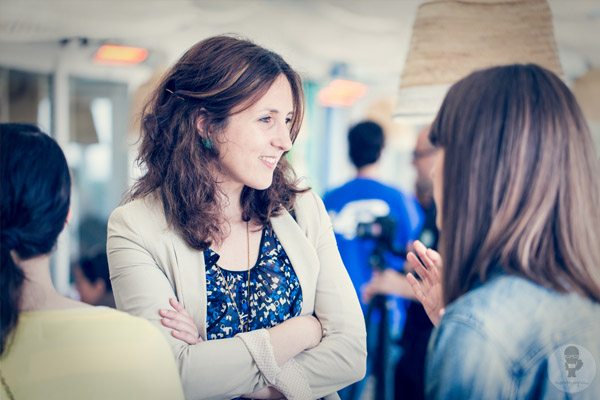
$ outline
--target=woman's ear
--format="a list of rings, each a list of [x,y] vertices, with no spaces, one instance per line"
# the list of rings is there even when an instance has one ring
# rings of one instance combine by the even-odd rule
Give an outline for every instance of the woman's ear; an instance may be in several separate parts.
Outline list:
[[[210,137],[209,133],[209,129],[207,125],[205,116],[202,115],[196,118],[196,125],[197,133],[200,135],[203,147],[210,151],[214,149],[214,144]]]
[[[196,126],[197,133],[203,138],[208,138],[207,130],[206,121],[205,117],[202,115],[198,117],[197,117],[195,126]]]
[[[208,115],[208,113],[206,109],[202,107],[199,111],[198,115],[195,122],[196,129],[199,134],[204,138],[209,138],[210,126]]]

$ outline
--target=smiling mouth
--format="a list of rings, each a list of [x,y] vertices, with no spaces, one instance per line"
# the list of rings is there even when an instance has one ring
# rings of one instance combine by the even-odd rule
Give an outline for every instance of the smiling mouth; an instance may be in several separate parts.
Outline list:
[[[270,168],[273,169],[275,168],[278,162],[278,157],[264,156],[260,156],[259,159],[266,165]]]

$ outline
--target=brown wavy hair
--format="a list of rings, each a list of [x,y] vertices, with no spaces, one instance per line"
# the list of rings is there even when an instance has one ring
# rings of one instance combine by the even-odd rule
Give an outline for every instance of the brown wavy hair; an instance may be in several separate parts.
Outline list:
[[[127,196],[129,200],[157,194],[162,202],[167,220],[192,248],[203,250],[224,238],[226,222],[222,215],[219,187],[212,172],[219,169],[220,157],[216,146],[206,145],[208,139],[213,144],[222,141],[221,136],[231,115],[244,110],[265,94],[280,74],[286,77],[291,87],[294,111],[291,123],[291,140],[295,142],[303,116],[303,95],[301,78],[280,56],[247,40],[229,36],[215,36],[199,42],[189,49],[165,75],[143,110],[140,152],[136,162],[147,171],[134,185]],[[273,216],[280,214],[284,209],[292,210],[296,195],[309,189],[300,189],[295,174],[284,156],[275,168],[272,185],[268,189],[260,190],[244,187],[241,196],[242,218],[264,224]],[[202,126],[198,130],[198,120]]]
[[[561,292],[574,292],[600,303],[600,164],[589,129],[573,94],[554,73],[532,64],[496,67],[473,73],[457,83],[450,89],[433,124],[430,136],[431,142],[444,149],[441,252],[444,262],[443,284],[444,300],[447,305],[468,291],[476,281],[486,282],[493,267],[498,265],[508,273],[521,276],[542,286]]]

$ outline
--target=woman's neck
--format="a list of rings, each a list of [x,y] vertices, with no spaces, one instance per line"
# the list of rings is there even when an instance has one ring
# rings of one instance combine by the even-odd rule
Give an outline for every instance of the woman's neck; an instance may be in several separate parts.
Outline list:
[[[240,202],[241,194],[244,186],[241,184],[236,184],[228,182],[219,184],[222,195],[221,203],[223,216],[226,222],[230,224],[234,224],[242,222],[242,208]]]
[[[15,262],[25,274],[25,278],[22,288],[20,310],[27,311],[57,309],[83,307],[87,305],[67,298],[58,293],[54,287],[50,275],[50,257],[46,255],[22,261],[15,257]]]

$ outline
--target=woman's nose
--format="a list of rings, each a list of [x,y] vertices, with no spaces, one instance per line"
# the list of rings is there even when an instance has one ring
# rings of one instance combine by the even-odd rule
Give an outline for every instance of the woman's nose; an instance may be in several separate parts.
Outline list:
[[[273,140],[273,145],[279,148],[285,152],[290,150],[293,144],[291,137],[291,133],[287,124],[283,123],[279,125],[277,133]]]

